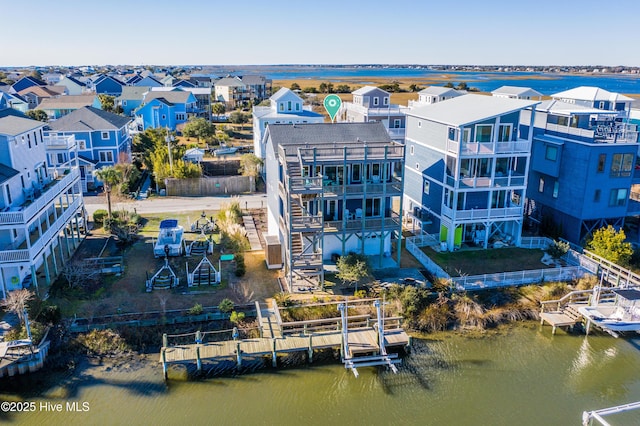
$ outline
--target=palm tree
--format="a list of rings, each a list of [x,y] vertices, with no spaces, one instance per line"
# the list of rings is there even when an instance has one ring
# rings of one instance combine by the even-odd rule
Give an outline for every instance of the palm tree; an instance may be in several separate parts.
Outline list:
[[[112,187],[117,185],[122,182],[122,173],[117,169],[112,166],[108,166],[97,170],[94,173],[95,177],[104,183],[104,188],[107,195],[108,209],[108,218],[110,222],[112,218],[111,197],[111,193]]]

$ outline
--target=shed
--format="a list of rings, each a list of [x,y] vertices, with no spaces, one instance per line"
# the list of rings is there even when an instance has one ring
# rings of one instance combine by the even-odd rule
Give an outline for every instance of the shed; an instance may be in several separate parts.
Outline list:
[[[183,157],[184,160],[189,162],[198,163],[202,162],[204,155],[204,150],[197,148],[191,148],[186,151]]]

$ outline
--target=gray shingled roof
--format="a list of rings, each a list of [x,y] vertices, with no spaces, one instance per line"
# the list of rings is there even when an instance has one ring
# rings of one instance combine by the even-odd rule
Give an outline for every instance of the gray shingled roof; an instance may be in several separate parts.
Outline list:
[[[89,94],[85,95],[67,95],[54,98],[43,98],[37,108],[38,109],[46,110],[59,109],[78,109],[84,106],[91,106],[94,102],[97,96],[96,94]]]
[[[122,92],[120,96],[116,97],[116,100],[142,100],[145,93],[151,90],[148,86],[124,86]]]
[[[259,85],[267,83],[265,77],[258,75],[246,75],[241,77],[242,82],[248,85]]]
[[[38,121],[26,118],[10,115],[0,119],[0,134],[12,136],[15,136],[40,127],[45,126],[45,123]]]
[[[307,144],[311,145],[352,142],[391,142],[390,136],[384,126],[381,122],[368,122],[366,123],[328,123],[306,124],[270,124],[267,129],[274,145]]]
[[[49,126],[53,131],[60,131],[97,130],[117,130],[128,124],[131,120],[130,118],[121,116],[116,114],[91,107],[83,107],[72,112],[55,121],[51,122]]]
[[[0,184],[4,183],[11,178],[20,173],[16,170],[11,167],[8,166],[3,164],[0,164]]]
[[[167,101],[174,104],[182,104],[187,103],[188,99],[192,93],[188,91],[178,90],[171,91],[150,91],[145,97],[143,102],[148,103],[152,100],[158,98],[163,98]]]
[[[238,87],[245,86],[245,83],[244,83],[237,78],[233,77],[226,77],[219,80],[214,83],[215,86],[221,86]]]

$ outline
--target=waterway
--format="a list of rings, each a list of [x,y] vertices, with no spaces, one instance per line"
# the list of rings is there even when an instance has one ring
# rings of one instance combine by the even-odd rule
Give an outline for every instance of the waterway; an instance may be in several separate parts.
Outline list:
[[[0,399],[34,401],[38,408],[35,412],[9,416],[0,412],[0,420],[21,424],[58,424],[73,425],[96,424],[153,424],[324,425],[575,425],[580,424],[582,412],[640,400],[640,338],[615,339],[607,335],[587,337],[560,332],[552,337],[550,327],[542,328],[535,322],[472,338],[449,334],[414,341],[414,352],[405,359],[398,375],[377,368],[361,368],[359,379],[339,365],[328,364],[273,370],[233,377],[222,377],[199,380],[163,382],[160,367],[154,362],[142,367],[110,368],[103,366],[78,367],[72,374],[43,375],[2,385]],[[640,411],[608,417],[613,425],[640,424]],[[61,403],[64,411],[53,413],[40,408],[40,402]],[[88,412],[66,412],[66,402],[78,402],[78,407],[88,407]]]
[[[401,79],[434,79],[434,85],[443,85],[447,80],[455,84],[465,82],[471,87],[484,91],[492,91],[504,85],[510,85],[530,87],[545,95],[549,95],[580,86],[595,86],[614,92],[626,94],[640,94],[640,74],[579,74],[557,73],[527,72],[493,72],[434,70],[423,68],[385,67],[355,67],[295,66],[212,67],[207,67],[212,73],[219,76],[230,74],[236,75],[253,74],[260,74],[274,80],[291,79],[322,79],[336,82],[341,78],[347,78],[362,84],[372,83],[368,79],[374,78]]]

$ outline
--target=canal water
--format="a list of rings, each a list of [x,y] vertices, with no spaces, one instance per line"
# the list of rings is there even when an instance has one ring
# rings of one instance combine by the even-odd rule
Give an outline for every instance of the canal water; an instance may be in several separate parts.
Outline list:
[[[552,337],[550,328],[530,323],[526,325],[503,329],[477,337],[463,337],[452,333],[415,340],[412,354],[405,359],[398,375],[375,368],[362,368],[358,379],[339,365],[329,364],[274,370],[263,370],[259,373],[194,381],[163,381],[160,366],[155,364],[136,368],[95,366],[78,368],[72,375],[45,377],[20,383],[21,389],[5,390],[0,393],[1,400],[36,402],[36,412],[10,415],[0,412],[0,420],[21,424],[62,424],[67,425],[112,424],[333,425],[579,425],[583,411],[640,401],[640,338],[618,339],[608,336],[589,336],[565,334],[562,330]],[[640,425],[640,412],[606,417],[614,425]],[[63,412],[49,412],[39,403],[63,404]],[[87,411],[68,411],[67,402],[77,402],[76,407]]]

